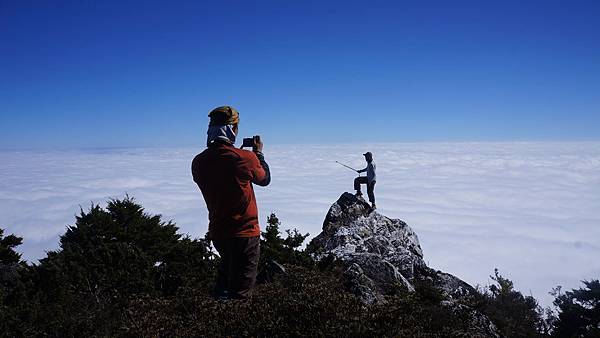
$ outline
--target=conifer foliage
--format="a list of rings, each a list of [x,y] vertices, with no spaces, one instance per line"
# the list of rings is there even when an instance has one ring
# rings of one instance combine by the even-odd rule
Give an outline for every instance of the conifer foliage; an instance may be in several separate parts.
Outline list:
[[[51,252],[37,264],[24,263],[16,249],[24,239],[14,235],[5,235],[0,228],[0,336],[17,337],[25,336],[76,337],[157,336],[410,336],[474,336],[469,315],[440,305],[442,298],[425,285],[418,285],[416,292],[392,294],[386,299],[388,303],[369,306],[362,303],[345,288],[346,283],[339,265],[334,262],[316,264],[302,246],[308,235],[293,229],[281,234],[281,222],[274,213],[269,216],[262,235],[260,270],[269,272],[269,262],[275,261],[285,268],[284,273],[270,273],[257,288],[251,301],[222,302],[211,297],[218,256],[213,253],[208,240],[191,238],[181,235],[173,222],[165,222],[160,215],[150,215],[130,197],[109,201],[105,208],[93,204],[87,211],[81,210],[75,221],[60,238],[59,249]],[[495,283],[480,291],[468,305],[487,315],[505,337],[600,337],[600,282],[596,280],[586,281],[583,288],[557,295],[555,302],[559,316],[544,318],[534,298],[525,296],[513,288],[513,282],[496,272],[492,278]]]
[[[263,270],[268,262],[275,261],[281,264],[290,264],[302,266],[310,266],[314,263],[309,254],[302,250],[299,250],[305,240],[310,233],[302,234],[296,229],[286,230],[287,238],[282,238],[280,229],[281,223],[275,214],[271,213],[267,220],[266,230],[261,233],[262,237],[261,242],[261,256],[259,266],[259,270]]]
[[[132,298],[142,295],[156,296],[174,294],[182,286],[197,283],[212,276],[214,258],[207,241],[203,239],[193,240],[177,233],[178,229],[174,223],[161,221],[161,215],[149,215],[131,198],[127,197],[122,200],[111,200],[105,209],[95,204],[87,211],[82,210],[73,226],[69,226],[66,232],[60,239],[60,250],[48,252],[47,256],[41,260],[39,265],[32,266],[29,274],[32,284],[20,304],[30,304],[30,310],[23,318],[12,318],[14,322],[30,320],[36,335],[64,336],[113,335],[120,328],[125,308]],[[24,330],[16,328],[15,336],[24,335]],[[6,256],[14,261],[15,255],[9,252]],[[13,238],[7,237],[12,246],[17,242]]]
[[[20,318],[26,318],[30,312],[29,305],[25,301],[28,290],[32,290],[30,268],[21,259],[21,255],[14,250],[22,243],[23,238],[13,235],[4,236],[4,230],[0,228],[0,332],[20,332],[24,334],[30,332],[30,326],[26,323],[22,322]]]
[[[519,291],[514,289],[514,285],[511,280],[501,275],[496,268],[493,276],[489,276],[494,282],[485,289],[480,291],[480,301],[478,305],[481,311],[487,315],[498,327],[501,334],[506,337],[537,337],[543,335],[544,319],[543,312],[534,298],[530,296],[525,296]]]
[[[558,293],[554,303],[558,308],[559,312],[557,320],[555,324],[554,336],[559,337],[600,337],[600,282],[597,278],[589,281],[583,281],[584,287],[563,293],[565,294]]]
[[[4,230],[0,228],[0,264],[8,264],[19,263],[21,260],[21,254],[17,253],[14,249],[18,246],[22,244],[22,238],[17,236],[13,235],[4,236]]]

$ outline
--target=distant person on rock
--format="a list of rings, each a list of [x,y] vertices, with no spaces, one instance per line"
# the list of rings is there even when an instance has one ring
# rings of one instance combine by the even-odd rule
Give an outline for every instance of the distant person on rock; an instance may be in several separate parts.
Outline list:
[[[209,236],[221,258],[215,289],[215,297],[222,299],[245,299],[251,296],[256,280],[260,249],[260,233],[257,204],[252,184],[267,186],[270,182],[270,171],[262,152],[263,144],[259,136],[252,138],[252,151],[239,149],[234,146],[239,124],[239,114],[233,107],[223,106],[212,110],[209,114],[210,120],[207,135],[207,148],[192,160],[192,176],[202,193],[208,209],[209,225]]]
[[[363,154],[367,163],[367,167],[363,169],[357,170],[358,173],[367,172],[367,177],[361,176],[355,178],[354,183],[354,188],[356,191],[356,196],[362,196],[361,188],[361,184],[366,184],[368,197],[373,209],[376,209],[375,199],[374,192],[374,187],[376,183],[376,166],[373,160],[373,156],[371,152],[368,152]]]

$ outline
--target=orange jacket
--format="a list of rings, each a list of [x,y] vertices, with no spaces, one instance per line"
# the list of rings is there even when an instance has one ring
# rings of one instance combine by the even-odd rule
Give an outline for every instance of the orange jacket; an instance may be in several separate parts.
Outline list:
[[[270,184],[270,172],[262,154],[240,149],[223,142],[215,142],[195,157],[192,163],[192,172],[193,178],[201,190],[209,212],[209,235],[211,239],[222,239],[236,237],[252,237],[260,235],[258,216],[258,210],[252,184],[253,183],[263,186]]]

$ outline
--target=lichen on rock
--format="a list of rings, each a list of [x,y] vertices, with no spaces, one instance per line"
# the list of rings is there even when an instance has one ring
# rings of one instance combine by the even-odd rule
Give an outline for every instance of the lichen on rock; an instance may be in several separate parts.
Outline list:
[[[308,247],[309,252],[318,260],[330,255],[343,262],[347,265],[347,274],[355,290],[363,290],[358,292],[366,303],[383,300],[381,296],[387,292],[393,287],[400,285],[409,291],[414,291],[414,287],[410,281],[415,275],[415,269],[425,266],[422,250],[416,233],[404,222],[398,219],[391,219],[372,209],[370,205],[362,198],[349,193],[344,193],[331,207],[325,219],[322,232],[312,240]],[[366,288],[372,290],[367,293]]]
[[[330,208],[323,223],[322,232],[311,241],[307,247],[308,252],[318,261],[330,256],[342,263],[349,290],[361,299],[365,304],[385,303],[385,296],[396,291],[400,288],[408,292],[415,292],[417,284],[426,284],[434,288],[443,298],[440,305],[463,311],[469,311],[475,330],[485,337],[498,337],[494,324],[484,315],[465,306],[461,300],[467,299],[477,293],[472,286],[453,275],[428,267],[423,258],[423,252],[420,246],[417,234],[402,220],[389,218],[375,210],[361,197],[345,192]]]

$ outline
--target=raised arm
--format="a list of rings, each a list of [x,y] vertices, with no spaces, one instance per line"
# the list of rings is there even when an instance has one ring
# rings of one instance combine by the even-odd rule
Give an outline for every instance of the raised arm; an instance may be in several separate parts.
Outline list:
[[[264,154],[262,153],[263,147],[263,143],[259,135],[253,136],[253,151],[258,159],[260,164],[260,169],[256,170],[260,172],[253,173],[253,178],[252,182],[260,186],[267,186],[271,180],[270,171],[269,167],[264,158]]]
[[[263,152],[257,151],[255,153],[259,161],[261,169],[263,170],[258,170],[254,173],[252,182],[260,186],[265,186],[269,185],[271,180],[270,171],[269,167],[264,158]]]

